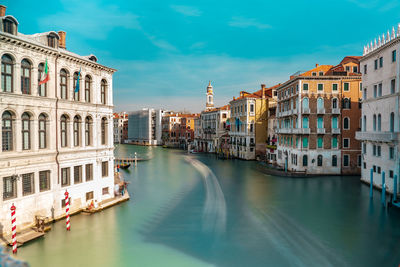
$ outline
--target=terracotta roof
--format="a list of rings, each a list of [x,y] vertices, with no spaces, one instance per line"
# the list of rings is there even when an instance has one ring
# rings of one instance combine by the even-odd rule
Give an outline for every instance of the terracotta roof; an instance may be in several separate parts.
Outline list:
[[[319,76],[318,73],[321,72],[323,72],[325,76],[325,73],[329,71],[333,66],[334,65],[320,65],[316,67],[299,75],[300,76],[312,76],[313,71],[314,72],[317,73],[317,76]]]

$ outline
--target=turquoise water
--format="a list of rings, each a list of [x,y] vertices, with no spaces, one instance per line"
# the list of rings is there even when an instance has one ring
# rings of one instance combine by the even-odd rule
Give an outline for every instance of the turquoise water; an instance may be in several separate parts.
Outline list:
[[[213,155],[197,154],[189,156],[182,151],[169,149],[121,145],[116,148],[116,156],[128,156],[138,151],[139,157],[151,157],[149,161],[139,162],[137,168],[131,167],[124,175],[129,184],[130,201],[93,215],[78,215],[71,218],[71,232],[66,232],[64,221],[57,222],[46,236],[19,249],[18,258],[26,260],[33,266],[397,266],[400,262],[400,210],[381,208],[380,195],[377,190],[373,200],[369,201],[369,188],[360,183],[358,177],[328,177],[301,179],[274,177],[261,173],[258,162],[216,160]]]

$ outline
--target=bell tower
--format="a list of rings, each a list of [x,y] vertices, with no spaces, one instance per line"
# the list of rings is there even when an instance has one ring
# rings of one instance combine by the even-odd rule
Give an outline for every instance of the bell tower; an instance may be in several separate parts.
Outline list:
[[[213,88],[211,84],[211,81],[209,81],[209,85],[207,86],[206,103],[206,110],[208,110],[214,108],[213,97]]]

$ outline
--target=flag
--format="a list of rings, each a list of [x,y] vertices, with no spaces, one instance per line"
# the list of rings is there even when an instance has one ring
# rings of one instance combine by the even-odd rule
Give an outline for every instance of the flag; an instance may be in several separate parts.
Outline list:
[[[43,84],[49,81],[50,77],[49,76],[48,65],[47,60],[46,58],[44,72],[41,79],[39,83],[39,85]]]
[[[80,78],[81,68],[80,71],[79,71],[75,87],[75,91],[73,92],[79,92],[80,86],[79,87],[80,83],[79,82]]]

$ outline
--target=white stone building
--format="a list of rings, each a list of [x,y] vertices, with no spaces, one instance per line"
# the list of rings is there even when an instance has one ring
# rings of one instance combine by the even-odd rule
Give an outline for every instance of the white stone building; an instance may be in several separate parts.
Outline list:
[[[362,74],[362,88],[363,92],[362,111],[362,130],[356,133],[356,138],[362,142],[362,164],[361,179],[369,184],[370,181],[370,171],[373,170],[373,184],[382,189],[382,173],[385,172],[385,181],[386,187],[389,192],[393,192],[393,179],[394,175],[399,176],[399,98],[400,60],[399,56],[400,48],[400,23],[397,32],[393,28],[391,32],[388,32],[364,47],[364,53],[360,63]]]
[[[49,220],[59,218],[65,214],[64,201],[64,194],[66,190],[70,193],[72,211],[86,207],[88,202],[94,201],[98,203],[114,196],[112,111],[113,107],[112,90],[112,76],[115,70],[98,64],[95,56],[80,56],[65,49],[65,32],[52,32],[25,35],[18,32],[18,22],[14,17],[5,15],[5,7],[0,5],[0,52],[1,64],[0,109],[2,137],[0,141],[0,235],[10,233],[11,227],[10,207],[15,203],[17,218],[18,230],[33,223],[36,215],[46,216]],[[38,86],[47,60],[50,80],[46,83]],[[80,71],[80,90],[74,94],[75,85]]]
[[[128,122],[128,114],[125,112],[121,112],[119,113],[114,113],[113,116],[113,124],[114,140],[114,144],[119,144],[124,143],[123,136],[123,132],[124,124],[127,120]]]
[[[145,145],[161,145],[162,139],[162,119],[164,111],[159,109],[159,110],[149,108],[145,108],[138,111],[130,112],[128,118],[128,138],[129,142]]]

